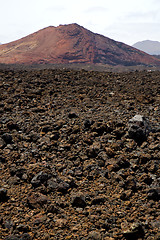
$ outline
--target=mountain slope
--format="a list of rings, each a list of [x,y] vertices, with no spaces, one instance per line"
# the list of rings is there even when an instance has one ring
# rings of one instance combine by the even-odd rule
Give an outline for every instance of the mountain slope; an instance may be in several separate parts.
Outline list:
[[[160,55],[160,42],[156,41],[146,40],[142,41],[141,41],[134,44],[133,47],[134,47],[149,54],[154,55]]]
[[[35,64],[44,63],[85,63],[104,64],[119,65],[117,64],[126,65],[148,64],[155,65],[160,65],[160,60],[159,60],[123,43],[119,42],[113,40],[98,34],[96,34],[82,27],[77,24],[71,24],[67,25],[61,25],[57,27],[48,27],[25,37],[19,40],[6,44],[2,44],[0,47],[0,63],[13,64],[30,64],[37,63]]]

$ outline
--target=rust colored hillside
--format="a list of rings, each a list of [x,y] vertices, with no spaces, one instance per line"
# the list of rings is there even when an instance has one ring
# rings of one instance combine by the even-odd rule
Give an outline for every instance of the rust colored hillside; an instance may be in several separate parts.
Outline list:
[[[0,45],[0,63],[11,64],[41,64],[54,63],[52,64],[63,63],[65,64],[70,63],[87,63],[91,64],[132,65],[144,64],[147,65],[160,65],[160,60],[153,57],[123,43],[119,42],[113,40],[98,34],[96,34],[76,24],[71,24],[67,25],[61,25],[57,27],[48,27],[25,37],[19,40],[6,44]]]

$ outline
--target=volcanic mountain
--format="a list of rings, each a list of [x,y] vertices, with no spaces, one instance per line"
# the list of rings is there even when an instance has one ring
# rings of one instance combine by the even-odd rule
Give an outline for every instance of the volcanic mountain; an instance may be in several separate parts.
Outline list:
[[[16,41],[6,44],[0,45],[0,63],[11,64],[43,64],[52,63],[52,64],[63,63],[65,64],[72,63],[105,64],[116,65],[136,65],[140,64],[149,65],[160,65],[160,60],[157,59],[143,52],[125,44],[120,42],[115,41],[99,34],[94,33],[77,24],[71,24],[67,25],[60,25],[57,27],[50,26]]]

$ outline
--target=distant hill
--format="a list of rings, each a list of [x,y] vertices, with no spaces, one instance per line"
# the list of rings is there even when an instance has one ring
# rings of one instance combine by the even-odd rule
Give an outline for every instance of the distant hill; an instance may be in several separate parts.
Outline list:
[[[160,55],[152,55],[155,57],[159,59],[160,59]]]
[[[67,25],[61,25],[57,27],[51,26],[38,31],[23,38],[19,40],[6,44],[0,45],[0,63],[11,64],[67,64],[73,63],[102,64],[130,66],[137,65],[155,65],[160,66],[160,60],[149,55],[132,47],[120,42],[115,41],[107,37],[92,32],[77,24],[71,24]]]
[[[134,47],[151,55],[160,55],[160,42],[158,41],[144,40],[146,41],[141,41],[134,44],[133,47]]]

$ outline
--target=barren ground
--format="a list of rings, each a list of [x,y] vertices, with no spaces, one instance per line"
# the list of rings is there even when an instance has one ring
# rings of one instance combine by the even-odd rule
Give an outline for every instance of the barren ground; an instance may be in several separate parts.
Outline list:
[[[31,71],[5,70],[0,70],[0,198],[0,239],[12,240],[49,239],[98,239],[111,240],[126,239],[130,240],[143,239],[151,240],[160,239],[160,167],[160,76],[159,72],[103,73],[91,71],[53,70],[35,70]],[[128,136],[128,121],[136,114],[141,114],[147,118],[152,130],[144,141],[140,144]]]

